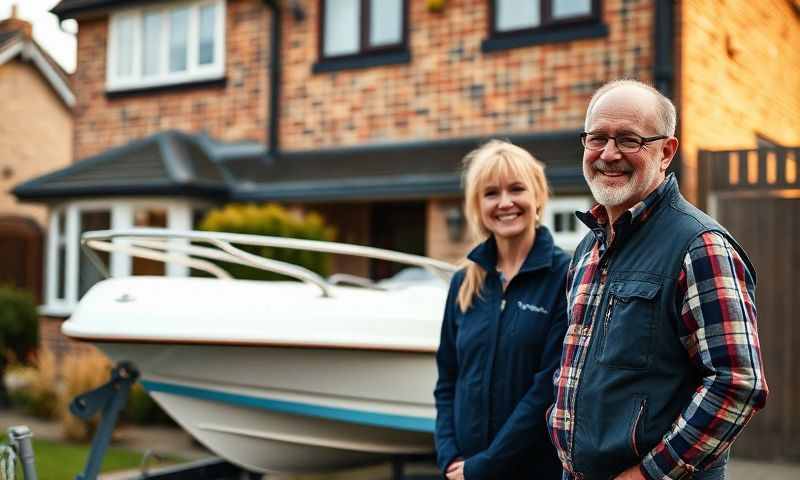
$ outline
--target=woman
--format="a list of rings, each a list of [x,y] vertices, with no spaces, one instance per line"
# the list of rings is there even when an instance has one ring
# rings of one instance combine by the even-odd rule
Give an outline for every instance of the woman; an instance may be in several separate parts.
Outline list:
[[[451,282],[437,355],[439,377],[435,391],[437,414],[435,437],[439,467],[449,480],[515,479],[538,480],[561,479],[561,467],[546,434],[545,412],[553,399],[552,375],[559,362],[566,327],[565,278],[570,258],[554,244],[550,232],[538,223],[549,194],[542,164],[524,150],[507,142],[492,140],[465,158],[465,213],[471,232],[484,241],[468,254],[466,268],[459,271]]]

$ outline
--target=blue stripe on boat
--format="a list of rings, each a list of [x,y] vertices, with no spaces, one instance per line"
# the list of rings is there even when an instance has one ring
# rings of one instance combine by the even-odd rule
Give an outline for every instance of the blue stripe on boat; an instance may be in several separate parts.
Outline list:
[[[243,406],[260,408],[277,412],[324,418],[338,421],[406,430],[433,433],[436,420],[428,418],[379,413],[316,405],[280,400],[269,399],[181,385],[145,380],[139,381],[148,392],[160,392],[182,396]]]

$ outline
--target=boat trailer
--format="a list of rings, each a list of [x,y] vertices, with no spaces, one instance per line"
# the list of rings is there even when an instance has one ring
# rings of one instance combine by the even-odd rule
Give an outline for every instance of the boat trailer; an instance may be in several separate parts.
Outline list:
[[[112,369],[110,380],[99,387],[75,397],[70,405],[70,412],[83,420],[88,420],[99,412],[101,419],[93,438],[88,458],[83,472],[77,475],[75,480],[97,480],[104,456],[109,445],[120,414],[127,403],[130,390],[139,377],[139,370],[131,362],[121,362]],[[268,480],[269,476],[247,471],[218,457],[214,457],[158,469],[153,471],[148,471],[146,454],[139,473],[123,480]],[[0,459],[0,467],[5,467],[0,473],[0,479],[13,480],[17,464],[21,465],[24,480],[38,480],[32,443],[33,432],[26,426],[14,426],[7,429],[8,445]],[[442,477],[436,475],[406,475],[405,470],[408,463],[433,460],[430,455],[393,456],[391,480],[434,480]]]

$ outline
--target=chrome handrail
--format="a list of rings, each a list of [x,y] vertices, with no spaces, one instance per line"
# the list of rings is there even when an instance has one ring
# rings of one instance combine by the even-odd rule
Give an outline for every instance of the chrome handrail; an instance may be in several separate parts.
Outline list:
[[[133,228],[129,229],[107,230],[86,232],[82,235],[81,248],[106,278],[110,276],[105,264],[93,250],[122,252],[167,263],[176,263],[208,272],[218,278],[231,278],[228,273],[213,263],[201,258],[217,260],[249,266],[285,275],[317,286],[325,297],[331,295],[330,283],[310,269],[289,263],[254,255],[234,246],[233,244],[293,249],[356,256],[391,261],[424,268],[447,282],[458,267],[448,263],[426,257],[372,247],[333,242],[220,232],[185,231],[155,228]],[[172,240],[182,240],[207,243],[214,248],[176,242]]]

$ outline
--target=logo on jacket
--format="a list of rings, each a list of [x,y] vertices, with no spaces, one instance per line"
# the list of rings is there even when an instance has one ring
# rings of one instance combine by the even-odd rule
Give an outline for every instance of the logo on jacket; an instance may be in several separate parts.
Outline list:
[[[536,305],[531,304],[527,304],[517,300],[517,305],[521,310],[525,310],[543,314],[549,314],[548,310]]]

